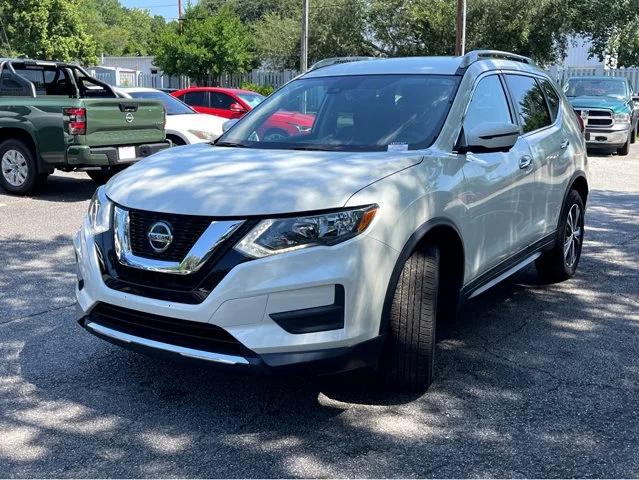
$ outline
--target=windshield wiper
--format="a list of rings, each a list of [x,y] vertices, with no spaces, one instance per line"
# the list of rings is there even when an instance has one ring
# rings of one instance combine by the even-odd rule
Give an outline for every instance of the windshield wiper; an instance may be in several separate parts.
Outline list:
[[[213,145],[218,146],[227,147],[244,148],[248,148],[248,146],[242,143],[234,142],[214,142]]]

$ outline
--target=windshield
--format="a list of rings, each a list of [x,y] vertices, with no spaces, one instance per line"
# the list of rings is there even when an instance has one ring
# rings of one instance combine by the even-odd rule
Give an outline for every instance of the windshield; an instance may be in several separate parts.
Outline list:
[[[360,75],[332,77],[303,78],[290,83],[266,99],[219,139],[216,145],[264,148],[357,151],[404,150],[429,147],[439,133],[454,97],[460,77],[437,75]]]
[[[238,93],[237,96],[241,98],[243,101],[249,105],[252,110],[254,108],[258,105],[266,98],[260,94],[254,93]]]
[[[132,98],[156,100],[162,101],[166,109],[168,115],[175,115],[192,114],[197,113],[187,105],[175,98],[161,91],[129,91],[128,93]]]
[[[591,96],[609,96],[619,98],[625,97],[627,95],[625,80],[612,78],[605,79],[571,78],[566,85],[566,94],[568,97]]]

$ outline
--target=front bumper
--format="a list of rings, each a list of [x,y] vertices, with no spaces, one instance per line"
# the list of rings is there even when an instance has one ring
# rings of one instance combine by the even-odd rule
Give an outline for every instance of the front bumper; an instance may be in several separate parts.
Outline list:
[[[76,168],[89,167],[105,167],[132,163],[165,149],[171,147],[171,142],[167,141],[160,142],[132,145],[135,149],[136,155],[134,159],[120,160],[118,147],[114,146],[97,147],[93,147],[85,145],[73,145],[69,147],[66,152],[66,162],[68,166]]]
[[[389,279],[399,253],[390,247],[364,234],[333,247],[316,247],[249,261],[235,266],[200,304],[188,304],[150,298],[109,288],[104,281],[93,236],[84,228],[73,238],[78,262],[76,292],[79,307],[78,320],[82,326],[93,334],[126,348],[178,358],[205,361],[220,365],[261,370],[287,370],[302,367],[322,372],[347,370],[375,364],[382,341],[379,335],[382,308]],[[101,304],[168,318],[173,322],[199,323],[219,327],[236,339],[243,348],[242,354],[230,354],[212,349],[192,348],[187,344],[178,345],[167,336],[163,340],[120,330],[92,318],[92,311]],[[321,310],[335,303],[339,286],[344,289],[343,326],[307,333],[302,329],[295,333],[288,327],[274,320],[280,312]]]
[[[593,128],[586,128],[586,142],[588,147],[601,147],[618,148],[626,144],[630,133],[630,126],[620,125],[609,129]]]
[[[334,348],[300,352],[290,352],[258,354],[249,351],[244,355],[232,355],[185,347],[128,334],[102,325],[92,320],[91,315],[80,314],[78,321],[88,332],[111,343],[133,351],[156,357],[177,361],[189,361],[212,364],[221,367],[238,370],[255,371],[268,374],[279,373],[296,373],[301,372],[317,374],[331,374],[375,366],[383,347],[383,337],[379,336],[351,347]]]

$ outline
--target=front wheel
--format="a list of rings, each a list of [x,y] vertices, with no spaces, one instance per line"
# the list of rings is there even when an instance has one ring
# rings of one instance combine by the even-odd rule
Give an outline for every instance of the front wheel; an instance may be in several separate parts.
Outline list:
[[[629,154],[630,146],[634,132],[635,131],[631,131],[625,144],[621,147],[617,149],[617,154],[620,156],[626,156]]]
[[[422,392],[428,389],[432,381],[435,349],[437,300],[439,281],[439,250],[433,245],[413,253],[404,264],[394,293],[388,317],[382,320],[388,324],[386,343],[378,369],[381,379],[386,386],[394,390],[413,392]]]
[[[552,250],[545,252],[536,260],[536,267],[540,275],[549,281],[561,281],[569,279],[575,274],[581,254],[584,235],[584,202],[577,191],[571,190],[566,201]]]
[[[20,140],[14,140],[10,139],[5,141],[0,144],[0,184],[7,192],[19,195],[25,195],[31,192],[38,184],[38,177],[36,161],[30,148]]]

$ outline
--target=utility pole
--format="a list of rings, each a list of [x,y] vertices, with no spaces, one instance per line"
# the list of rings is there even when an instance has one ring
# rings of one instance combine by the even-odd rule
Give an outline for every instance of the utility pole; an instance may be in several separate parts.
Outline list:
[[[179,32],[181,35],[182,31],[182,0],[178,0],[178,20]]]
[[[309,0],[302,0],[302,19],[301,42],[300,67],[301,72],[305,72],[308,67],[308,42],[309,4]]]
[[[466,32],[466,0],[457,0],[456,28],[456,33],[455,56],[461,56],[465,54]]]

